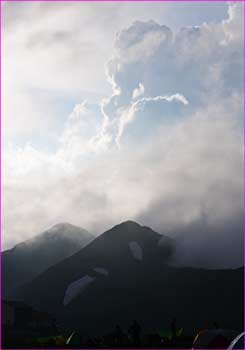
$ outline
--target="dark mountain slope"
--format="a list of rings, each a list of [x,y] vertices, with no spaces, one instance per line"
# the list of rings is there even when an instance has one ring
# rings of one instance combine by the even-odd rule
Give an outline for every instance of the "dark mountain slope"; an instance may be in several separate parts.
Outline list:
[[[118,322],[125,330],[134,319],[139,320],[145,330],[152,332],[158,330],[169,329],[172,319],[176,316],[179,326],[184,328],[185,332],[194,334],[199,330],[205,328],[212,328],[215,321],[223,328],[243,330],[243,269],[221,271],[193,269],[176,269],[162,266],[147,268],[136,268],[120,274],[115,274],[107,279],[98,278],[79,294],[76,299],[59,311],[58,318],[64,321],[66,325],[80,330],[85,334],[103,334],[113,329]]]
[[[31,280],[52,265],[75,253],[83,247],[93,240],[93,236],[87,231],[83,229],[67,223],[62,223],[54,226],[50,229],[42,233],[31,239],[16,245],[15,247],[2,253],[2,272],[3,296],[6,297],[11,296],[15,288]]]
[[[22,289],[20,295],[26,298],[35,304],[37,302],[40,307],[49,307],[53,310],[57,311],[63,303],[64,295],[66,289],[68,285],[82,276],[87,273],[104,277],[106,276],[93,270],[96,268],[106,269],[110,275],[113,273],[118,274],[122,271],[137,267],[139,265],[145,266],[153,260],[166,260],[171,254],[173,248],[171,240],[166,238],[166,244],[160,246],[158,243],[162,236],[149,228],[141,226],[134,222],[128,221],[112,228],[101,235],[80,251],[69,258],[50,268]],[[142,259],[133,255],[133,250],[141,250],[142,255]],[[55,293],[51,293],[46,289],[46,285],[55,290]]]
[[[146,330],[151,331],[168,328],[173,317],[177,318],[181,326],[190,331],[205,327],[210,327],[215,320],[223,327],[242,329],[243,325],[243,269],[231,270],[210,270],[187,268],[175,268],[168,266],[168,260],[174,250],[173,241],[167,238],[163,240],[162,236],[148,228],[139,225],[133,222],[127,222],[116,226],[103,234],[77,253],[49,269],[19,290],[17,296],[26,302],[55,314],[58,319],[72,329],[80,329],[85,335],[92,334],[103,334],[114,328],[115,324],[119,323],[126,328],[133,319],[138,319]],[[159,244],[160,238],[163,243]]]

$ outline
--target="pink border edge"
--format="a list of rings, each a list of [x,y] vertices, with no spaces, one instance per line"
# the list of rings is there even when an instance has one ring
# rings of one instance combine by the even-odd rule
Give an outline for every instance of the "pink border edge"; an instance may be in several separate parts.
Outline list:
[[[229,1],[223,0],[0,0],[0,325],[2,325],[2,281],[1,277],[2,265],[2,208],[2,149],[2,93],[1,89],[2,87],[2,79],[1,81],[2,73],[1,59],[2,55],[2,2],[16,2],[20,1],[31,2],[91,2],[147,2],[209,2],[227,2]],[[244,77],[243,92],[244,96],[243,103],[243,108],[244,110],[245,102],[244,86],[245,84],[245,69],[243,69],[243,79]],[[2,349],[2,327],[0,327],[0,350]],[[245,250],[245,215],[244,217],[244,252]],[[229,2],[241,2],[245,3],[245,0],[230,0]],[[243,30],[244,34],[243,41],[245,36],[245,25],[243,20]],[[245,330],[245,304],[244,306],[244,332]],[[244,67],[245,65],[245,44],[244,46]],[[103,348],[103,350],[118,350],[116,349],[108,348],[110,349]],[[245,154],[244,156],[244,175],[245,173]],[[60,350],[67,350],[72,348],[63,348],[65,349],[57,348]],[[245,290],[245,273],[244,275],[244,292]],[[243,15],[245,18],[245,9],[243,9]],[[84,349],[82,350],[93,350],[92,348]],[[44,348],[44,350],[54,350],[52,349]],[[177,350],[189,350],[181,348],[182,349],[174,349]],[[244,129],[243,135],[245,136],[245,124]],[[25,350],[23,349],[10,349],[13,350]],[[245,201],[245,190],[244,192],[244,203]],[[245,254],[244,256],[244,267],[245,265]],[[152,349],[152,348],[148,350],[160,350],[158,349]],[[166,350],[174,350],[172,349],[163,349]],[[132,350],[127,348],[124,350]],[[36,350],[36,349],[28,349],[29,350]],[[43,350],[39,348],[37,350]],[[146,348],[141,350],[147,350]]]

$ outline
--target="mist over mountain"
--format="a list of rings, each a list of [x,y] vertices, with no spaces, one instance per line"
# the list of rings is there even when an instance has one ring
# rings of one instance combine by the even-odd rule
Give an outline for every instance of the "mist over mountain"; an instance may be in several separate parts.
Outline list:
[[[177,317],[179,321],[186,331],[209,327],[213,321],[217,321],[224,327],[241,329],[243,324],[243,268],[232,270],[210,270],[190,268],[178,268],[170,266],[171,260],[175,253],[175,242],[171,239],[156,232],[149,228],[131,221],[127,221],[116,226],[96,238],[88,245],[72,256],[51,267],[33,280],[20,288],[16,293],[16,297],[37,308],[53,313],[62,324],[71,329],[76,329],[85,334],[102,334],[111,330],[119,322],[124,328],[134,319],[140,320],[145,328],[149,330],[166,328],[173,317]]]
[[[218,225],[213,225],[203,220],[199,220],[182,228],[171,234],[176,243],[175,249],[175,253],[173,257],[173,263],[177,266],[187,266],[212,269],[231,269],[238,268],[244,265],[244,238],[243,217],[241,214],[240,217]]]
[[[38,303],[41,308],[49,306],[56,311],[63,303],[65,296],[65,292],[68,285],[83,275],[104,277],[106,275],[110,276],[114,274],[118,275],[123,271],[128,272],[131,268],[135,268],[139,264],[146,267],[149,264],[154,264],[154,260],[158,263],[168,261],[174,250],[174,242],[165,236],[166,244],[158,244],[163,240],[163,236],[147,227],[142,226],[132,221],[127,221],[116,226],[105,232],[95,239],[88,245],[75,254],[50,268],[31,282],[23,287],[19,295],[30,302]],[[54,288],[57,290],[55,294],[48,292]],[[45,285],[50,285],[47,291]]]
[[[48,4],[41,15],[40,8],[28,3],[20,5],[10,2],[4,8],[5,23],[17,24],[15,36],[11,29],[4,43],[11,43],[5,49],[7,78],[14,81],[6,86],[11,92],[4,97],[12,99],[7,105],[5,131],[16,134],[16,138],[8,141],[16,146],[4,149],[3,164],[3,246],[9,247],[24,237],[29,237],[47,223],[63,220],[85,226],[89,231],[100,233],[129,217],[162,233],[170,231],[177,235],[184,229],[187,233],[184,239],[186,252],[192,252],[186,262],[201,266],[207,257],[209,267],[217,254],[227,267],[237,266],[237,255],[243,260],[243,254],[237,252],[243,238],[243,224],[237,229],[234,224],[243,221],[244,208],[243,125],[244,116],[243,103],[243,70],[244,66],[243,29],[243,2],[224,3],[224,13],[213,21],[205,20],[193,25],[193,10],[187,12],[185,24],[178,25],[169,23],[164,4],[126,4],[125,8],[131,8],[121,17],[122,9],[116,11],[121,20],[116,20],[114,8],[107,4],[98,9],[96,2],[85,10],[85,3],[66,4],[74,16],[68,26],[63,17],[63,4],[61,12]],[[36,70],[36,56],[30,48],[36,48],[40,58],[49,57],[41,72]],[[39,20],[43,16],[52,25],[54,16],[58,18],[53,28],[43,27],[44,33],[40,35]],[[91,40],[91,57],[86,60],[84,50],[77,49],[84,46],[84,35]],[[199,12],[213,14],[213,4],[200,4]],[[103,61],[97,62],[99,53],[103,35],[103,45],[109,44],[110,49],[102,50]],[[21,32],[18,27],[21,21],[16,20],[18,11],[26,24]],[[17,86],[12,71],[18,71],[19,85],[14,97],[13,92]],[[91,35],[84,34],[84,28],[88,29],[87,16],[91,19]],[[77,55],[75,61],[70,60],[70,49],[72,45]],[[207,222],[204,230],[195,229],[196,223],[203,227],[203,215]],[[56,40],[68,52],[56,51]],[[184,9],[178,11],[176,6],[172,13],[181,17]],[[105,17],[103,21],[92,21],[98,14]],[[95,87],[93,77],[101,77],[100,83]],[[70,91],[65,99],[61,87]],[[16,56],[16,49],[25,60],[20,64],[20,57]],[[204,242],[210,254],[200,248]],[[87,94],[88,84],[95,95]],[[68,60],[64,66],[59,66],[62,62],[61,57]],[[97,69],[100,62],[102,70],[99,75]],[[34,197],[38,205],[31,205]],[[187,234],[191,225],[193,234]],[[69,81],[73,75],[76,83]],[[38,85],[33,90],[32,81]],[[82,19],[86,24],[78,26]],[[32,30],[27,30],[32,21]],[[46,91],[41,97],[39,91]],[[110,27],[105,33],[105,25]],[[105,83],[106,89],[100,87]],[[25,106],[30,103],[30,109]]]
[[[3,291],[3,297],[11,295],[14,290],[21,285],[31,280],[46,269],[76,252],[93,240],[93,236],[86,230],[67,223],[59,223],[46,231],[38,235],[33,238],[18,244],[13,248],[2,253],[2,269]]]

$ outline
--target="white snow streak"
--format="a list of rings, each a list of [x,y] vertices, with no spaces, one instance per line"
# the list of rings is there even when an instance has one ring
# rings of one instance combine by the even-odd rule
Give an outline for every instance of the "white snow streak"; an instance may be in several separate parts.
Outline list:
[[[139,244],[135,241],[131,241],[130,243],[129,241],[129,247],[132,254],[135,260],[137,260],[142,261],[143,257],[143,253],[142,249]]]
[[[65,306],[73,300],[81,292],[94,280],[95,280],[95,277],[92,277],[88,275],[86,275],[79,279],[73,282],[67,287],[64,298],[63,302],[64,306]]]

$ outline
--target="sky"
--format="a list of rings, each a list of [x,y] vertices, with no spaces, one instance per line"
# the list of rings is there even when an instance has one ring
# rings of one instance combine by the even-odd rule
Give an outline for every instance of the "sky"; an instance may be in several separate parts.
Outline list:
[[[177,239],[183,254],[176,259],[182,264],[238,267],[243,258],[243,17],[243,4],[238,2],[178,2],[122,2],[95,3],[69,2],[18,2],[3,2],[2,53],[2,83],[3,223],[2,243],[5,250],[59,222],[69,222],[98,234],[118,223],[130,219]]]

